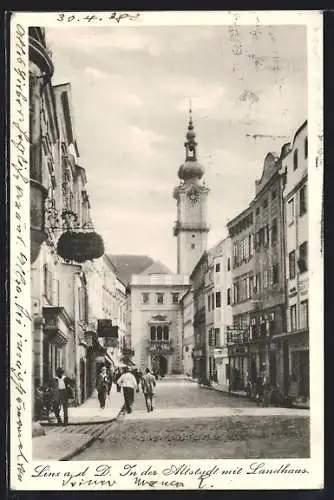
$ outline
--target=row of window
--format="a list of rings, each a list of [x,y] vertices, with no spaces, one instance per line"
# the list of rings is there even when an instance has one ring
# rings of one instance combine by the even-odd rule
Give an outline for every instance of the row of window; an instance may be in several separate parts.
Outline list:
[[[273,311],[272,313],[262,314],[256,317],[250,318],[249,314],[237,316],[234,319],[234,328],[244,329],[250,333],[250,340],[252,340],[277,333],[277,320]],[[300,314],[299,329],[307,328],[309,325],[309,316],[308,299],[300,302]],[[297,320],[297,305],[295,304],[289,307],[290,326],[289,331],[296,331],[298,327]]]
[[[276,263],[271,267],[269,269],[265,269],[262,274],[258,272],[255,276],[251,273],[241,277],[233,283],[233,302],[237,303],[254,298],[255,294],[260,292],[261,288],[265,289],[276,284],[278,284],[280,279],[279,274],[279,264]],[[231,290],[227,288],[227,305],[231,305]]]
[[[234,327],[239,329],[243,329],[249,332],[249,340],[255,340],[259,338],[275,334],[276,332],[277,321],[275,316],[275,312],[269,312],[271,313],[262,314],[258,316],[251,318],[249,314],[246,314],[234,317]]]
[[[169,339],[169,328],[168,324],[163,326],[159,325],[157,326],[151,326],[150,331],[150,337],[151,341],[163,341],[161,340],[168,341]]]
[[[297,263],[300,273],[307,271],[308,267],[308,247],[307,242],[305,242],[299,246],[299,258],[297,262]],[[295,250],[294,250],[289,253],[289,277],[290,279],[294,279],[296,275],[296,254]]]
[[[208,311],[214,310],[216,308],[220,308],[221,306],[221,293],[220,291],[215,293],[209,294],[207,299],[208,301]]]
[[[233,266],[237,266],[244,262],[247,262],[254,254],[254,234],[249,234],[243,239],[239,241],[234,243],[233,248]]]
[[[220,263],[216,263],[215,268],[215,272],[218,273],[219,273],[221,268]],[[230,259],[229,257],[227,260],[227,271],[230,271],[231,268]]]
[[[307,211],[307,185],[305,185],[300,188],[299,193],[299,216],[303,216]],[[294,196],[288,201],[287,210],[287,216],[288,224],[290,225],[294,223],[295,217],[295,198]]]
[[[300,326],[299,324],[300,329],[307,328],[309,320],[308,319],[309,314],[308,309],[308,300],[303,300],[305,301],[301,301],[300,306]],[[297,330],[297,307],[295,303],[294,305],[290,306],[290,331],[294,331]]]
[[[267,225],[259,229],[255,234],[255,242],[254,239],[254,234],[252,233],[239,242],[235,242],[233,248],[233,263],[235,267],[240,265],[245,262],[247,262],[253,257],[254,253],[254,249],[257,250],[262,247],[260,246],[269,247],[270,241],[272,246],[276,244],[278,239],[278,224],[276,218],[272,220],[272,226],[270,227]]]
[[[158,304],[162,304],[166,303],[166,300],[165,295],[167,294],[161,293],[156,293],[155,296],[155,303]],[[146,292],[142,293],[142,303],[145,304],[149,304],[150,302],[150,293]],[[174,294],[174,292],[171,294],[172,298],[172,303],[174,304],[178,304],[179,300],[179,293],[175,292]]]

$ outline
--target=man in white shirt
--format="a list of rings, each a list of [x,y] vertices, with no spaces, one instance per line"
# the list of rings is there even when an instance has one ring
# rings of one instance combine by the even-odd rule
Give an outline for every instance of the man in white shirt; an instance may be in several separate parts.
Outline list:
[[[137,391],[138,385],[136,379],[133,374],[129,370],[126,366],[123,371],[124,371],[120,378],[118,379],[117,384],[121,387],[123,387],[124,403],[127,413],[132,413],[132,408],[134,401],[134,394],[136,389]]]
[[[68,425],[68,399],[74,395],[70,394],[73,392],[70,379],[65,375],[63,368],[58,367],[56,371],[56,377],[52,379],[51,383],[51,387],[53,404],[53,409],[59,424]],[[63,410],[64,421],[62,422],[60,415],[61,406]]]

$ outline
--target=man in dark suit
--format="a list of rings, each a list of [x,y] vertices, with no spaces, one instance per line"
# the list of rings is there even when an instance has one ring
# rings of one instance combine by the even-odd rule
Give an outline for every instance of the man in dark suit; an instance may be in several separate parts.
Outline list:
[[[52,397],[53,405],[53,410],[57,419],[58,424],[62,425],[68,425],[68,401],[70,397],[72,397],[73,390],[71,385],[71,381],[65,374],[63,368],[57,368],[56,373],[56,377],[52,379],[51,384]],[[63,409],[63,422],[61,419],[60,414],[61,406]]]

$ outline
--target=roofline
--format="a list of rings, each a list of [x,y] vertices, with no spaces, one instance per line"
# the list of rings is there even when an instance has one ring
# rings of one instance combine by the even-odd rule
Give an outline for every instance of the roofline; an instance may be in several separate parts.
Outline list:
[[[215,250],[213,249],[216,249],[219,245],[223,243],[229,239],[231,239],[231,237],[229,235],[220,240],[208,250],[208,252],[209,254]]]
[[[128,284],[123,281],[118,275],[117,272],[118,274],[117,268],[116,271],[116,276],[117,280],[125,286],[126,289],[128,286]]]
[[[106,259],[113,269],[116,275],[117,278],[117,269],[116,267],[110,259],[108,255],[108,253],[107,255],[106,253],[102,256]],[[124,284],[123,281],[122,283]]]
[[[188,294],[193,292],[192,287],[190,284],[186,286],[188,286],[189,287],[187,291],[184,293],[180,299],[180,302],[182,302]]]
[[[71,83],[70,82],[66,82],[61,84],[51,85],[55,88],[57,88],[65,86],[71,86]]]
[[[306,119],[299,128],[298,128],[293,137],[292,146],[293,146],[295,141],[297,137],[303,129],[307,126],[308,120]]]
[[[238,219],[244,217],[242,216],[246,215],[247,211],[252,211],[253,209],[252,204],[253,198],[246,209],[245,209],[232,219],[226,224],[227,228],[231,227]]]
[[[190,276],[190,278],[191,280],[195,272],[204,259],[208,257],[208,252],[205,250],[202,254],[200,258],[197,262]]]

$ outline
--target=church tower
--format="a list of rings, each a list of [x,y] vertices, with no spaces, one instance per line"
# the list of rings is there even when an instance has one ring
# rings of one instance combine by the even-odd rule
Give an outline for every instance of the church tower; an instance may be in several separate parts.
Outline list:
[[[177,238],[177,273],[190,275],[201,256],[207,248],[207,236],[209,229],[207,222],[207,198],[209,191],[204,182],[201,180],[204,174],[204,170],[197,160],[197,148],[196,135],[194,130],[191,107],[189,113],[189,123],[186,135],[186,141],[184,144],[186,153],[185,162],[180,167],[178,171],[178,176],[180,180],[180,184],[174,189],[174,197],[177,201],[177,220],[174,226],[174,234]]]

